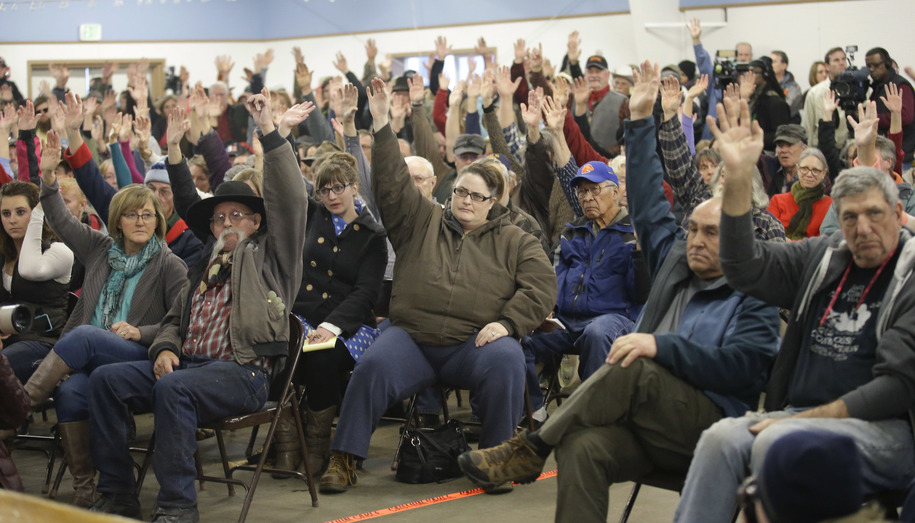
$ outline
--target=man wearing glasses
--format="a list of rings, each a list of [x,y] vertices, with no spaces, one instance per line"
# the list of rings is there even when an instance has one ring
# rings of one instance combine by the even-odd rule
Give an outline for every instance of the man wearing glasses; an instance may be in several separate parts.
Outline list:
[[[602,366],[615,339],[632,331],[650,285],[627,209],[619,203],[620,185],[618,177],[609,166],[596,160],[583,165],[569,183],[561,183],[577,218],[565,226],[553,255],[559,293],[554,316],[566,327],[548,332],[538,331],[522,340],[527,364],[527,377],[532,406],[539,421],[546,417],[534,362],[561,353],[578,353],[580,360],[578,372],[583,382]]]
[[[99,474],[100,498],[92,510],[123,514],[125,506],[138,508],[132,462],[128,454],[127,428],[129,411],[153,411],[157,444],[153,465],[160,487],[152,521],[185,523],[198,521],[194,460],[196,424],[232,415],[257,411],[266,401],[274,365],[274,358],[288,353],[288,309],[300,287],[308,203],[304,183],[290,145],[275,129],[268,99],[261,94],[249,97],[246,104],[261,132],[265,157],[264,198],[257,197],[245,182],[222,182],[211,198],[203,199],[186,208],[185,218],[190,229],[207,241],[206,258],[189,270],[188,280],[149,349],[149,361],[107,365],[90,386],[90,411],[105,414],[92,417],[93,455]],[[177,186],[193,188],[193,183],[179,152],[170,150],[170,165],[176,160],[183,166],[184,178],[174,180]],[[168,135],[181,135],[187,129],[183,114],[170,114]],[[313,108],[306,105],[301,120]]]

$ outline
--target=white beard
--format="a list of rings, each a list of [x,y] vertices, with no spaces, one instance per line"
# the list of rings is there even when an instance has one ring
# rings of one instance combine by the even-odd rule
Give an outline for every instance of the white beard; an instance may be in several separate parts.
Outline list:
[[[223,253],[226,241],[226,237],[229,235],[237,235],[237,239],[236,246],[245,240],[247,236],[243,231],[230,228],[224,230],[217,239],[216,243],[213,248],[209,262],[212,263],[219,255]]]

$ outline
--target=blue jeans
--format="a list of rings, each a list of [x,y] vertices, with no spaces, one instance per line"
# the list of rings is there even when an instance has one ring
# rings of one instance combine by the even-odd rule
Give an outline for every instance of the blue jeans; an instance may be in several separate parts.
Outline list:
[[[153,372],[153,362],[147,361],[112,364],[96,369],[89,378],[90,422],[93,460],[99,472],[98,488],[99,492],[132,494],[135,488],[132,460],[128,453],[127,428],[130,411],[153,411],[157,444],[153,459],[153,466],[160,488],[156,505],[161,508],[190,508],[196,506],[197,496],[194,484],[196,473],[194,455],[197,445],[195,434],[198,423],[256,411],[266,403],[269,390],[269,377],[261,370],[251,365],[240,365],[234,361],[214,360],[197,357],[182,360],[179,368],[157,380]]]
[[[831,418],[785,419],[771,425],[755,436],[748,431],[750,426],[767,417],[786,417],[798,411],[780,411],[767,414],[753,414],[738,418],[726,418],[713,425],[703,433],[697,445],[675,516],[675,522],[729,523],[736,508],[736,491],[749,472],[758,475],[768,449],[775,440],[788,433],[800,430],[817,430],[846,435],[854,439],[861,456],[863,481],[865,494],[891,489],[903,489],[915,475],[915,451],[912,432],[908,421],[899,419],[870,422],[854,418],[836,419]]]
[[[559,315],[556,316],[568,328],[545,332],[539,331],[521,340],[526,362],[526,376],[532,409],[536,410],[543,406],[543,398],[535,367],[538,360],[564,353],[579,354],[579,374],[582,383],[603,365],[612,345],[616,338],[633,332],[634,324],[627,316],[616,314],[604,314],[591,318],[570,318]]]
[[[442,380],[458,387],[474,391],[479,400],[478,413],[482,420],[480,448],[495,446],[510,437],[522,414],[524,383],[524,362],[518,341],[509,337],[503,337],[478,348],[474,346],[475,335],[460,345],[445,347],[418,346],[402,328],[392,326],[385,329],[355,366],[354,373],[344,397],[337,429],[331,448],[363,458],[367,457],[370,439],[378,421],[390,405]]]
[[[52,344],[41,341],[31,340],[25,340],[12,343],[3,347],[2,351],[9,361],[11,367],[17,379],[23,384],[27,383],[32,374],[41,362],[47,355],[52,348]]]
[[[910,523],[915,521],[915,480],[908,486],[908,493],[904,502],[900,516],[900,521]]]
[[[116,334],[94,326],[82,325],[71,330],[53,347],[56,354],[74,371],[69,378],[62,382],[54,396],[58,420],[62,422],[69,422],[85,420],[89,418],[89,376],[94,370],[103,365],[122,362],[148,360],[148,352],[146,347],[138,343],[124,339]]]

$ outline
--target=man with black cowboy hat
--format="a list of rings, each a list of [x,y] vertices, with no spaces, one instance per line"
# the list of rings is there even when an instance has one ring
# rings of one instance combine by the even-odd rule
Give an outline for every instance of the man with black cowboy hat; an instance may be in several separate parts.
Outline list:
[[[592,55],[587,60],[584,76],[591,91],[587,104],[576,104],[573,108],[573,115],[582,128],[581,121],[585,117],[590,125],[590,135],[595,143],[601,148],[608,151],[617,146],[619,141],[617,134],[622,125],[621,110],[628,114],[628,100],[625,96],[610,89],[611,74],[605,57],[598,55]]]
[[[189,269],[188,282],[165,319],[149,351],[150,361],[108,365],[90,387],[90,412],[105,413],[90,419],[101,497],[92,510],[136,517],[140,514],[131,461],[128,454],[127,427],[130,410],[151,410],[155,417],[155,431],[159,444],[152,463],[160,486],[153,522],[196,522],[199,518],[194,484],[196,472],[192,456],[196,450],[195,432],[198,422],[255,411],[267,400],[274,357],[288,354],[288,304],[292,303],[301,282],[307,203],[304,183],[290,144],[275,130],[267,92],[249,97],[246,105],[260,131],[265,157],[264,198],[257,197],[246,183],[229,181],[218,186],[213,197],[198,201],[187,209],[185,221],[198,236],[209,236],[204,261]],[[181,113],[169,115],[169,130],[186,126]],[[303,119],[314,108],[310,103],[295,107]]]

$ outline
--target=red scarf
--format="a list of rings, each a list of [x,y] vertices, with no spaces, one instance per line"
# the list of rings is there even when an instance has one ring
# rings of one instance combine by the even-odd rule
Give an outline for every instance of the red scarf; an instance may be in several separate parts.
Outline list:
[[[594,106],[601,101],[604,96],[608,93],[610,86],[608,85],[602,89],[598,91],[592,91],[589,96],[588,110],[593,111]]]

